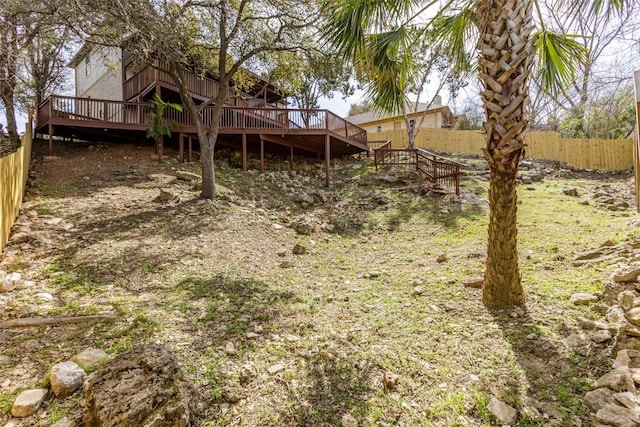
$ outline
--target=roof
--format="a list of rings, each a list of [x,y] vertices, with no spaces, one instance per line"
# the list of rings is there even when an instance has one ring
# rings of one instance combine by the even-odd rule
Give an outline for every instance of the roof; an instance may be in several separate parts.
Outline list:
[[[85,42],[82,46],[69,62],[67,67],[73,68],[77,67],[86,56],[92,51],[93,45],[89,42]]]
[[[403,118],[404,114],[392,114],[376,111],[370,111],[347,117],[348,121],[357,125],[383,120],[399,118]],[[438,102],[434,101],[430,107],[428,103],[418,103],[417,113],[421,113],[426,111],[430,113],[435,113],[439,111],[444,111],[449,110],[449,106],[443,106]],[[414,110],[413,105],[411,105],[411,110]],[[412,111],[408,114],[411,115]]]
[[[243,70],[251,74],[251,77],[257,81],[252,88],[247,89],[250,95],[254,95],[264,90],[264,85],[267,85],[267,92],[278,95],[276,101],[291,96],[274,83],[269,82],[267,79],[248,69],[243,68]],[[67,66],[71,68],[76,68],[91,52],[95,46],[94,44],[87,40],[69,62]],[[134,36],[125,37],[126,42]],[[272,100],[268,102],[275,102]]]

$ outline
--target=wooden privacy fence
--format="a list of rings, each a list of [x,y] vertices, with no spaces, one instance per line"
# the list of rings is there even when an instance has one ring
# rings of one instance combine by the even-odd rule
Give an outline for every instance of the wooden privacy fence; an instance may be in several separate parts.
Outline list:
[[[32,141],[31,123],[29,123],[25,134],[22,138],[22,143],[21,147],[11,154],[0,158],[0,250],[1,252],[8,240],[11,228],[17,216],[21,206],[25,187],[28,176]]]
[[[526,158],[556,160],[577,168],[611,170],[629,170],[633,165],[633,141],[629,139],[614,139],[616,140],[563,138],[556,132],[529,132],[526,138]],[[438,151],[463,154],[482,155],[481,151],[485,143],[483,134],[478,131],[459,131],[443,129],[429,129],[425,128],[420,130],[416,138],[415,147]],[[369,139],[376,140],[390,140],[393,148],[406,148],[408,144],[408,137],[405,130],[386,131],[369,133]]]

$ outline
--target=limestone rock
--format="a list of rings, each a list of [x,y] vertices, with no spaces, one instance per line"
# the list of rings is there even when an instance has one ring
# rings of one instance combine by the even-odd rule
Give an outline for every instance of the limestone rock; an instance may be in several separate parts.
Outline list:
[[[76,423],[72,420],[66,417],[63,417],[49,427],[76,427]]]
[[[564,189],[563,192],[566,195],[574,197],[579,197],[579,194],[577,189],[575,188],[571,188],[569,189]]]
[[[636,409],[640,408],[640,398],[634,393],[628,392],[615,393],[614,397],[617,403],[629,409]]]
[[[227,354],[229,356],[233,356],[237,355],[237,350],[235,347],[234,343],[230,341],[225,346],[225,350],[224,348],[225,354]]]
[[[640,327],[632,324],[628,322],[625,322],[624,326],[621,327],[620,332],[626,335],[634,337],[640,337]]]
[[[187,171],[181,170],[176,172],[176,177],[181,180],[188,181],[197,181],[201,180],[201,176],[197,174]]]
[[[227,402],[233,404],[238,402],[244,398],[243,388],[238,385],[234,384],[224,386],[221,390],[220,389],[222,398]]]
[[[600,422],[618,427],[637,427],[640,423],[640,411],[636,410],[632,410],[624,407],[613,404],[609,404],[601,409],[596,413],[596,419]]]
[[[579,318],[580,325],[583,329],[588,330],[608,330],[611,328],[610,327],[607,323],[590,319],[583,318]]]
[[[466,288],[470,288],[479,289],[483,287],[484,283],[484,278],[480,277],[476,278],[474,278],[469,280],[464,283],[464,287]]]
[[[385,371],[383,375],[383,380],[385,387],[391,390],[395,389],[398,379],[399,381],[399,376],[389,371]]]
[[[0,278],[0,293],[10,292],[11,291],[15,289],[16,285],[15,283],[5,279]]]
[[[586,406],[594,413],[598,411],[612,402],[613,396],[616,393],[608,388],[604,387],[596,389],[585,394],[584,399],[583,399]]]
[[[284,269],[289,268],[290,268],[294,267],[294,263],[290,261],[282,261],[279,265],[279,267]]]
[[[592,341],[596,343],[603,343],[608,341],[612,339],[613,336],[609,330],[598,330],[591,332],[589,335]]]
[[[640,274],[640,266],[636,265],[637,266],[631,266],[615,272],[613,276],[613,280],[617,282],[632,282],[637,281],[637,279]]]
[[[635,307],[634,306],[634,301],[636,294],[635,292],[631,291],[624,291],[619,294],[618,295],[618,303],[621,308],[626,311],[630,310]]]
[[[199,410],[199,397],[179,367],[172,353],[165,347],[159,344],[136,346],[130,351],[119,355],[107,363],[99,370],[90,375],[84,386],[86,413],[85,420],[87,427],[135,427],[177,426],[185,427],[194,423],[194,419]]]
[[[598,301],[598,297],[590,293],[586,293],[582,292],[581,293],[577,293],[572,295],[570,299],[571,302],[575,305],[588,305],[594,303]]]
[[[625,316],[624,310],[620,307],[616,306],[611,306],[608,310],[605,315],[607,322],[621,326],[627,323]]]
[[[603,248],[599,248],[595,250],[583,253],[574,258],[572,265],[576,267],[587,265],[590,265],[604,261],[609,260],[615,256],[615,248],[609,248],[605,247]]]
[[[240,370],[240,381],[243,382],[247,382],[257,376],[257,371],[255,367],[252,363],[243,364]]]
[[[562,341],[566,348],[569,350],[575,351],[577,354],[584,355],[588,354],[589,339],[586,334],[582,333],[577,334],[572,334],[563,339]]]
[[[625,377],[630,371],[629,367],[620,367],[600,377],[596,382],[595,388],[599,388],[606,387],[615,391],[626,391],[626,382]]]
[[[447,261],[448,259],[447,255],[445,254],[441,254],[436,258],[436,262],[439,263],[443,263]]]
[[[69,359],[85,369],[92,369],[96,368],[105,362],[109,357],[107,353],[100,349],[94,348],[88,348]]]
[[[302,245],[298,244],[297,244],[293,247],[292,252],[293,254],[298,255],[304,255],[306,252],[306,247]]]
[[[50,376],[51,389],[57,397],[65,397],[72,394],[77,390],[81,388],[87,377],[85,371],[72,361],[56,363],[51,369]]]
[[[487,404],[487,409],[496,419],[502,423],[511,425],[515,423],[517,414],[516,410],[507,404],[499,400],[494,397],[492,397],[488,405]]]
[[[357,427],[358,423],[356,419],[350,414],[345,414],[342,416],[341,423],[342,427]]]
[[[272,375],[281,371],[286,368],[285,367],[283,364],[276,364],[271,366],[267,369],[268,373]]]
[[[625,313],[625,316],[628,321],[633,324],[637,326],[640,326],[640,307],[638,307],[630,310]]]
[[[298,233],[302,235],[310,235],[315,231],[316,227],[313,221],[309,219],[300,219],[292,222],[291,227]]]
[[[158,199],[163,202],[178,202],[180,201],[180,197],[176,194],[164,189],[160,189],[160,193]]]
[[[631,359],[629,355],[629,351],[628,349],[624,349],[619,351],[613,363],[613,368],[615,369],[621,367],[630,367],[631,363]]]
[[[24,391],[18,395],[13,404],[11,410],[12,416],[20,418],[27,417],[35,413],[47,396],[48,390],[44,389],[32,389]]]

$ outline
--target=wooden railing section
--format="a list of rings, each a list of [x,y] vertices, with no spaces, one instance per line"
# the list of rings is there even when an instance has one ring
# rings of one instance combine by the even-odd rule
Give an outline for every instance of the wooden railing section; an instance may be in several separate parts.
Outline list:
[[[460,196],[460,179],[461,173],[460,168],[462,164],[442,157],[422,149],[397,149],[391,148],[390,141],[374,149],[374,161],[376,169],[387,166],[397,168],[414,169],[421,173],[428,181],[439,184],[443,186],[455,189],[456,195]]]
[[[175,87],[176,84],[173,78],[167,71],[169,68],[169,64],[163,61],[155,60],[152,63],[147,65],[141,70],[128,79],[123,82],[123,99],[128,100],[132,99],[144,93],[153,86],[154,82],[161,82]],[[206,98],[216,98],[220,89],[220,83],[213,79],[206,77],[185,69],[183,72],[188,90],[191,94]],[[230,87],[227,104],[231,106],[254,108],[277,108],[275,105],[269,104],[264,100],[235,89]]]
[[[221,130],[255,131],[276,129],[286,133],[318,131],[327,131],[332,134],[355,142],[366,147],[367,143],[367,134],[365,130],[326,110],[291,109],[242,107],[224,107],[220,125]],[[38,128],[48,123],[82,125],[82,123],[91,124],[101,123],[106,127],[116,124],[120,128],[147,126],[148,120],[147,107],[146,103],[102,100],[61,96],[51,96],[40,105],[37,112]],[[185,109],[181,112],[172,109],[165,109],[165,117],[173,123],[177,129],[184,128],[194,131],[195,126],[191,116]],[[203,112],[205,126],[211,125],[213,107],[206,107]]]

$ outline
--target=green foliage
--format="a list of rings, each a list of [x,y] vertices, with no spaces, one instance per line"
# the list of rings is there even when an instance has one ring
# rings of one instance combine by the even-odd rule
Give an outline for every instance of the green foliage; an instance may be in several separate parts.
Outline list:
[[[348,114],[350,116],[360,114],[371,111],[373,107],[370,101],[366,99],[360,102],[350,104],[350,108]]]
[[[597,98],[585,106],[572,109],[561,119],[558,125],[558,130],[563,137],[574,138],[597,138],[610,139],[629,138],[636,126],[635,100],[632,85],[627,85]]]
[[[538,79],[545,90],[554,95],[559,93],[573,81],[575,77],[577,65],[580,61],[584,61],[587,53],[586,48],[576,39],[579,35],[559,34],[544,28],[536,33],[536,50],[538,62]]]
[[[149,127],[147,131],[146,136],[150,138],[154,138],[166,136],[171,136],[171,128],[175,126],[175,123],[169,120],[165,116],[165,110],[169,108],[181,112],[183,111],[182,106],[178,104],[166,102],[156,93],[154,93],[153,99],[147,103],[148,121],[148,125]]]

